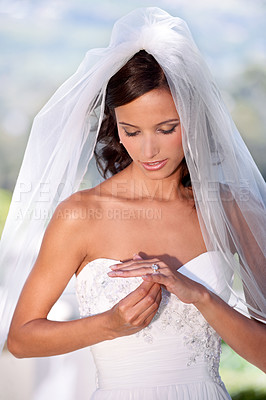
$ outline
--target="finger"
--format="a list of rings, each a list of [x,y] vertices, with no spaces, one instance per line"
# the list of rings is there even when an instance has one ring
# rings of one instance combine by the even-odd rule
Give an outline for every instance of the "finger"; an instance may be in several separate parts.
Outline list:
[[[158,285],[160,289],[159,289],[155,298],[154,303],[157,307],[158,308],[160,304],[162,297],[162,291],[159,285]],[[146,319],[149,315],[148,311],[150,311],[151,314],[154,311],[151,311],[152,306],[151,306],[147,308],[148,309],[144,311],[143,315],[148,314],[145,317]]]
[[[151,266],[147,266],[145,267],[140,268],[136,269],[118,270],[111,271],[107,273],[109,277],[125,277],[123,278],[132,277],[140,277],[143,275],[145,275],[152,272]]]
[[[125,269],[132,268],[134,266],[143,265],[148,263],[142,259],[138,259],[136,260],[132,260],[125,262],[117,264],[112,265],[111,264],[110,269],[114,270],[117,269]]]
[[[154,283],[152,282],[142,282],[137,288],[121,300],[123,304],[124,302],[126,306],[134,307],[132,306],[134,306],[142,299],[146,296],[149,291],[154,285]]]
[[[118,272],[118,276],[120,273],[120,271],[126,272],[129,271],[136,271],[141,268],[145,268],[147,269],[146,273],[148,273],[152,272],[152,265],[156,264],[154,263],[156,262],[138,261],[140,262],[135,262],[128,265],[124,265],[122,266],[120,265],[116,266],[112,266],[110,267],[112,271]],[[160,264],[157,260],[156,265],[158,265],[160,270],[165,269],[163,270],[168,269],[168,266],[167,266],[161,262]],[[138,275],[127,275],[130,276],[140,276]],[[145,274],[145,272],[143,269],[143,273]],[[116,276],[114,275],[109,275],[112,276]]]
[[[142,257],[138,254],[134,254],[133,256],[133,260],[142,260]]]
[[[147,326],[151,321],[154,317],[157,312],[161,301],[162,295],[162,294],[161,290],[159,290],[155,299],[154,303],[145,310],[139,316],[135,321],[136,324],[139,325],[144,324],[144,326]]]
[[[153,273],[153,269],[152,267],[154,263],[148,263],[150,264],[144,263],[140,263],[136,264],[133,264],[123,269],[115,269],[107,273],[109,277],[122,277],[126,278],[131,277],[140,277],[140,276]],[[167,276],[171,275],[172,273],[168,266],[161,265],[157,262],[158,267],[159,265],[159,269],[156,273],[162,273]]]
[[[152,259],[146,260],[141,259],[135,260],[130,260],[122,263],[116,264],[111,265],[110,267],[112,270],[119,269],[127,269],[134,268],[137,266],[151,265],[155,263],[159,264],[161,262],[156,258]]]
[[[127,266],[120,268],[116,268],[119,270],[134,270],[134,269],[143,267],[146,268],[151,268],[155,263],[155,261],[151,261],[141,260],[142,261],[132,263],[126,267]],[[159,268],[164,268],[163,264],[162,263],[160,264],[158,260],[156,263],[157,266],[158,264]]]
[[[142,278],[145,282],[156,283],[161,284],[166,286],[168,277],[165,275],[161,273],[155,273],[153,274],[143,275]]]
[[[138,303],[135,304],[132,308],[133,312],[137,315],[139,315],[141,314],[154,305],[156,302],[157,295],[161,292],[161,288],[160,285],[154,284],[142,299],[140,299]]]

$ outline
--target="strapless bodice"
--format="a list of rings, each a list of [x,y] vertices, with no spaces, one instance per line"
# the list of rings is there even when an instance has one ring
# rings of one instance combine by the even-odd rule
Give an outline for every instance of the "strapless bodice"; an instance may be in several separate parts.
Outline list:
[[[156,397],[153,391],[154,387],[169,390],[179,390],[178,399],[226,399],[230,398],[226,391],[219,375],[220,345],[220,338],[199,312],[193,305],[183,303],[174,295],[163,289],[161,303],[157,313],[149,326],[135,334],[96,344],[90,347],[92,352],[98,372],[98,389],[92,399],[106,399],[101,395],[110,391],[116,393],[112,399],[121,398],[117,391],[122,391],[121,399],[133,398],[140,399],[161,399],[166,398],[173,399],[177,397],[165,397],[161,394]],[[123,298],[138,287],[143,282],[142,278],[110,278],[107,274],[110,270],[111,265],[118,263],[117,259],[99,258],[88,263],[79,274],[76,281],[76,291],[78,299],[81,317],[93,315],[107,311]],[[179,272],[202,284],[225,300],[229,301],[230,291],[225,281],[230,281],[231,271],[221,266],[222,258],[218,252],[206,252],[188,262],[180,268]],[[203,384],[202,390],[212,394],[208,397],[195,397],[195,393],[201,394],[199,387]],[[142,391],[134,397],[127,397],[125,391],[130,391],[131,395],[133,389]],[[191,397],[182,397],[183,390],[187,391],[192,390]],[[148,393],[143,393],[146,389],[153,393],[150,398]]]

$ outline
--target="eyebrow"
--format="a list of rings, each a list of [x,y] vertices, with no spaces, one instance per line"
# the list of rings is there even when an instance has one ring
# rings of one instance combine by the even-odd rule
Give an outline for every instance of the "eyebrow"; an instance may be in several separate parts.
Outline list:
[[[178,119],[168,119],[170,120],[163,121],[155,125],[155,126],[159,126],[165,124],[173,122],[177,122],[180,120]],[[124,125],[129,126],[135,128],[139,128],[139,127],[122,121],[118,123],[120,124],[118,125]]]

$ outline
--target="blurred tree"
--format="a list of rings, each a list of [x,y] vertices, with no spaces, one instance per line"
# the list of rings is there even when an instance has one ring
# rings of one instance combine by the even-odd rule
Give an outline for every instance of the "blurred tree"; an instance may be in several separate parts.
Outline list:
[[[266,147],[266,135],[265,131],[266,121],[265,107],[266,91],[266,67],[261,64],[259,65],[249,65],[234,81],[230,89],[231,94],[234,101],[234,105],[232,111],[232,115],[235,122],[263,176],[266,177],[266,161],[265,157]]]
[[[246,390],[242,391],[242,390],[236,394],[232,396],[232,400],[266,400],[266,393],[253,389],[249,389],[251,390]]]

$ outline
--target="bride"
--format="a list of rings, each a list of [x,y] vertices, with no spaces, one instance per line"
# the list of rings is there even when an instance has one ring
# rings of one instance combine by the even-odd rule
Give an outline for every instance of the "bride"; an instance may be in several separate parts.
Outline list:
[[[136,10],[116,23],[109,47],[90,51],[75,75],[63,85],[36,118],[14,196],[18,195],[22,183],[29,184],[25,200],[16,205],[14,199],[2,244],[6,250],[2,261],[8,258],[8,248],[16,233],[20,252],[14,258],[13,277],[6,278],[9,295],[3,315],[4,326],[8,329],[15,296],[33,264],[15,310],[8,336],[8,348],[17,357],[39,357],[63,354],[91,345],[99,382],[92,399],[230,399],[219,375],[220,342],[221,338],[243,357],[265,371],[265,356],[261,350],[266,346],[265,320],[265,235],[265,184],[228,113],[213,80],[184,22],[156,8]],[[75,273],[81,319],[66,322],[50,321],[47,315]],[[99,168],[106,180],[92,189],[77,191],[93,151]],[[23,219],[14,232],[15,216],[19,208],[23,215],[33,209],[50,214],[57,205],[46,230],[47,218]],[[233,274],[242,281],[242,294],[236,293],[232,287]],[[44,201],[41,186],[49,182],[49,192]],[[247,182],[245,196],[242,196],[243,182]],[[29,257],[29,247],[34,254]]]

